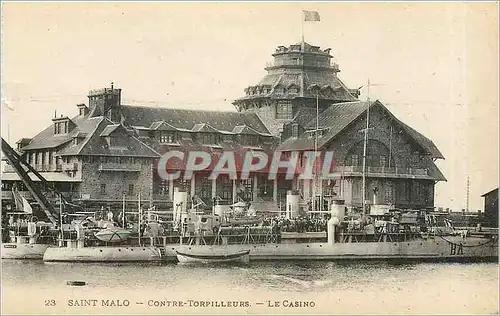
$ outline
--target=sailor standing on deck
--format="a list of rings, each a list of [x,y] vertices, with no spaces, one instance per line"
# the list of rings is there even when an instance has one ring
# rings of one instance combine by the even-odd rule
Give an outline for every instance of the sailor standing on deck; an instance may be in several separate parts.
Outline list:
[[[108,206],[107,211],[108,209],[107,216],[108,221],[113,222],[113,217],[114,217],[113,213]]]

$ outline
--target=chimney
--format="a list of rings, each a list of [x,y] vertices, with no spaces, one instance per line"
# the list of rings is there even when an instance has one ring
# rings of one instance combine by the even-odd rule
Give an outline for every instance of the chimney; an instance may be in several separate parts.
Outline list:
[[[79,116],[84,116],[88,114],[89,113],[89,109],[85,104],[81,103],[82,104],[77,104],[77,106],[79,110]]]

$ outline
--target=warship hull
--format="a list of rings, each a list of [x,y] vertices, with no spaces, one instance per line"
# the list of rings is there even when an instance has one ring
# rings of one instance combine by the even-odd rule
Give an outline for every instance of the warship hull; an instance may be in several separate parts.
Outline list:
[[[468,237],[464,238],[455,236],[441,237],[437,236],[426,240],[413,240],[405,242],[362,242],[340,243],[278,243],[256,244],[239,244],[219,246],[231,252],[236,252],[250,249],[250,261],[275,260],[333,260],[392,259],[405,260],[454,261],[481,261],[498,260],[498,240],[491,238]],[[164,254],[173,261],[176,257],[176,250],[186,246],[176,245],[166,245]],[[192,247],[201,251],[218,246],[211,246],[200,245]]]
[[[162,254],[162,250],[156,247],[85,247],[79,248],[57,247],[48,247],[43,256],[43,260],[47,262],[147,262],[160,261],[165,258]]]
[[[20,243],[22,244],[16,243],[3,243],[1,249],[1,259],[34,259],[39,260],[43,259],[44,254],[46,250],[49,246],[49,244],[38,244]]]

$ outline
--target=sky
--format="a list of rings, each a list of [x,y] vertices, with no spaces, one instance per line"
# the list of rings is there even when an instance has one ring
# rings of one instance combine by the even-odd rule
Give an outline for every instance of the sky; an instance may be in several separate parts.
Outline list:
[[[431,3],[389,2],[243,3],[131,3],[8,3],[2,2],[2,92],[1,127],[2,137],[13,143],[22,137],[31,137],[49,125],[55,114],[72,116],[77,114],[76,103],[87,103],[87,90],[111,86],[111,82],[122,91],[122,104],[196,109],[235,110],[231,102],[244,94],[243,88],[257,83],[266,74],[264,69],[276,47],[300,42],[303,29],[306,42],[330,49],[341,69],[339,76],[350,88],[362,87],[361,99],[367,99],[367,80],[371,82],[370,99],[379,99],[400,119],[434,141],[446,158],[436,162],[448,181],[437,183],[435,205],[460,210],[466,207],[467,176],[470,180],[470,210],[483,209],[483,199],[479,196],[498,186],[499,145],[498,124],[498,2],[477,3],[453,2]],[[319,11],[321,22],[302,22],[302,9]]]

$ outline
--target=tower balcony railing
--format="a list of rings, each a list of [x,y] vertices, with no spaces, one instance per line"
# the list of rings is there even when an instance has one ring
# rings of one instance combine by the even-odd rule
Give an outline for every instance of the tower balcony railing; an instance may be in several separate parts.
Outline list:
[[[267,62],[266,64],[266,68],[270,68],[270,69],[279,67],[288,66],[292,67],[295,66],[313,67],[324,68],[328,68],[337,71],[339,71],[339,65],[336,63],[331,63],[333,64],[321,62],[315,63],[308,62],[304,63],[303,61],[299,60],[296,61],[281,61]]]
[[[101,163],[99,166],[99,171],[110,171],[135,172],[140,172],[141,170],[141,164],[123,163]]]
[[[366,173],[371,174],[402,175],[406,175],[427,176],[428,174],[428,169],[422,168],[397,167],[380,167],[366,166]],[[363,166],[336,166],[335,171],[339,172],[352,173],[363,173]]]

